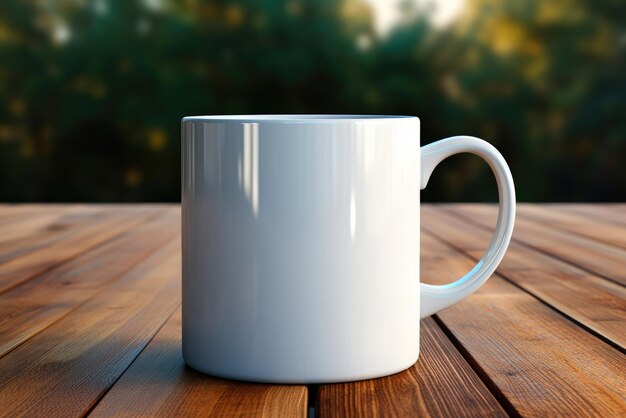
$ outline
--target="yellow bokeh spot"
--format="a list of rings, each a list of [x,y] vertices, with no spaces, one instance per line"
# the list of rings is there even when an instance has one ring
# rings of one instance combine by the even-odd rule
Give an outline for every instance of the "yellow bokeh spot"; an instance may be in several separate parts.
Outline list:
[[[458,80],[455,76],[451,74],[447,74],[442,78],[441,82],[443,89],[448,97],[454,100],[459,101],[463,96],[463,92],[460,84]]]
[[[354,22],[366,22],[371,21],[373,15],[372,8],[365,2],[357,0],[350,0],[343,2],[340,11],[341,16],[344,20]]]
[[[12,28],[7,25],[3,24],[0,24],[0,43],[9,44],[11,43],[15,43],[19,38],[17,34]]]
[[[548,24],[559,22],[563,20],[563,15],[567,14],[567,8],[572,6],[566,4],[566,2],[558,1],[545,1],[543,2],[538,2],[537,7],[538,7],[537,14],[537,21],[541,23]]]
[[[202,6],[201,13],[205,18],[214,18],[218,15],[218,10],[215,4],[211,3],[209,3]]]
[[[106,95],[107,91],[106,87],[103,82],[93,77],[82,75],[74,79],[72,86],[76,91],[87,94],[93,97],[98,99],[102,98]]]
[[[542,79],[549,67],[549,63],[547,59],[543,56],[539,56],[528,61],[523,70],[523,73],[528,80],[534,81],[538,81]]]
[[[148,143],[150,148],[154,151],[160,151],[165,147],[167,139],[166,133],[161,129],[155,128],[148,131]]]
[[[490,42],[495,52],[501,55],[509,55],[519,50],[519,47],[523,40],[525,35],[523,27],[518,23],[508,19],[498,19],[491,22],[490,27],[484,31],[483,35],[489,43]],[[498,36],[493,36],[494,32]]]
[[[559,111],[553,111],[545,115],[545,124],[549,132],[556,135],[562,131],[566,124],[568,120],[567,116],[568,116],[565,112]]]
[[[15,116],[19,116],[23,115],[26,109],[26,104],[24,100],[20,98],[15,98],[11,100],[10,100],[8,104],[8,108],[11,114]]]
[[[482,29],[480,34],[482,41],[491,46],[492,50],[497,54],[503,57],[519,56],[524,58],[521,70],[527,80],[538,81],[545,75],[550,63],[546,57],[545,44],[538,38],[522,23],[514,19],[499,16],[486,22]]]
[[[226,23],[230,26],[236,27],[240,26],[243,21],[244,17],[243,9],[241,7],[234,5],[230,5],[232,6],[227,7],[225,11],[225,19]]]
[[[530,55],[534,55],[536,56],[541,54],[544,52],[544,48],[543,44],[536,39],[530,37],[526,37],[522,42],[520,48],[525,52]]]
[[[29,159],[33,156],[34,152],[34,146],[33,141],[28,138],[24,138],[20,143],[19,154],[25,159]]]
[[[0,142],[6,142],[12,139],[13,135],[11,127],[7,125],[1,125],[0,123]]]
[[[105,86],[101,83],[95,83],[92,88],[91,91],[91,95],[95,98],[99,98],[97,99],[103,98],[106,94],[107,91]]]
[[[127,185],[131,187],[135,187],[142,183],[142,173],[136,168],[130,168],[126,170],[125,177],[125,181]]]
[[[291,0],[286,3],[286,9],[288,13],[294,16],[298,16],[302,14],[303,10],[303,6],[301,2],[297,0]]]

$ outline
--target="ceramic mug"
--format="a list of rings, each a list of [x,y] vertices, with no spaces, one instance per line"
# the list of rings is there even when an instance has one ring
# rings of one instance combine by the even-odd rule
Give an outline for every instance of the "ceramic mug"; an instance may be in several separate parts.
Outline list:
[[[415,363],[419,354],[419,320],[458,302],[479,288],[496,269],[510,241],[515,217],[515,192],[509,168],[500,153],[485,141],[469,136],[451,137],[419,148],[419,118],[404,116],[307,115],[191,116],[182,119],[182,314],[183,355],[186,363],[194,369],[216,376],[251,381],[286,383],[316,383],[360,380],[389,375],[405,370]],[[495,234],[482,260],[466,276],[451,284],[439,286],[419,283],[420,195],[437,163],[456,153],[476,153],[488,163],[496,177],[499,190],[499,215]]]

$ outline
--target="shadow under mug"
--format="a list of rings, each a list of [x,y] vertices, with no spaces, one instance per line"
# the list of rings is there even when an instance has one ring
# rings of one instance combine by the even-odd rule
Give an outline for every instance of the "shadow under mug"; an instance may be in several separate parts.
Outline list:
[[[320,383],[360,380],[398,373],[414,364],[419,356],[419,320],[462,300],[481,286],[497,268],[511,239],[515,214],[515,192],[509,168],[498,150],[483,140],[467,136],[447,138],[420,148],[419,118],[405,116],[309,115],[190,116],[182,120],[182,157],[183,355],[186,363],[194,369],[216,376],[251,381],[286,383]],[[435,167],[445,158],[458,153],[475,153],[487,161],[496,177],[499,191],[499,216],[494,236],[483,258],[465,277],[445,286],[419,283],[420,194]]]

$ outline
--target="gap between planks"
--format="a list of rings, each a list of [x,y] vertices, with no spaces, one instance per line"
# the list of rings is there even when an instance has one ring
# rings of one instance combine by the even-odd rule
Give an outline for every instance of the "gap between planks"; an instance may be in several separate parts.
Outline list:
[[[541,225],[545,225],[605,244],[609,244],[622,249],[626,249],[626,223],[622,225],[608,221],[602,216],[596,212],[594,217],[589,214],[582,212],[572,212],[548,206],[539,206],[532,204],[518,204],[517,215],[522,218]]]
[[[119,216],[113,213],[109,216],[105,216],[93,225],[78,228],[69,232],[53,242],[49,245],[37,250],[6,261],[0,265],[0,295],[44,273],[60,266],[88,252],[96,249],[156,216],[163,210],[143,210],[138,213],[125,213]]]
[[[443,319],[441,323],[441,324],[445,326],[448,330],[450,334],[450,336],[454,337],[459,345],[459,346],[464,347],[464,350],[467,350],[463,344],[462,344],[460,339],[456,339],[459,332],[458,328],[457,328],[453,326],[448,328],[449,324],[449,315],[446,323]],[[139,357],[139,356],[145,352],[146,346],[144,346],[144,347],[138,354],[138,356],[133,359],[129,365],[130,366],[132,366]],[[471,353],[476,351],[467,351],[467,356],[474,362],[474,358]],[[126,367],[122,373],[124,374],[128,371],[130,367]],[[152,336],[147,344],[151,343],[154,339],[154,335]],[[481,362],[480,364],[477,360],[475,365],[480,366]],[[164,329],[163,328],[163,323],[161,323],[161,328],[158,329],[160,330]],[[120,380],[116,380],[117,383]],[[499,390],[499,388],[501,387],[497,386]]]
[[[609,224],[618,225],[622,227],[626,226],[626,204],[604,203],[602,204],[549,204],[545,206],[549,208],[581,215],[591,221],[597,221],[599,215],[601,220],[601,221]]]
[[[93,405],[94,400],[118,378],[180,303],[180,241],[176,240],[159,250],[128,275],[82,305],[65,317],[34,336],[0,359],[0,409],[10,415],[81,415]]]
[[[141,225],[91,251],[34,278],[0,296],[0,317],[8,318],[0,323],[0,358],[27,340],[55,323],[107,288],[122,280],[155,252],[176,239],[180,234],[178,224],[179,214],[178,210],[168,210],[159,214]]]
[[[626,384],[622,371],[626,366],[626,360],[622,353],[599,340],[529,294],[495,274],[475,293],[463,301],[439,313],[438,318],[467,353],[467,360],[499,389],[520,415],[610,416],[620,412],[626,415],[626,406],[623,393],[618,389]],[[475,260],[424,233],[422,248],[422,281],[434,276],[436,284],[447,283],[460,277],[474,266]]]
[[[622,286],[626,286],[626,269],[624,269],[624,263],[626,259],[626,251],[612,245],[595,241],[567,232],[556,229],[547,228],[522,218],[516,219],[516,226],[511,240],[545,253],[564,262],[568,263],[592,274],[600,276]],[[475,225],[491,227],[495,220],[496,207],[482,204],[463,204],[459,205],[439,205],[438,208],[449,211],[467,222]]]
[[[575,316],[567,310],[546,299],[539,294],[529,289],[520,283],[510,279],[510,275],[501,272],[497,272],[501,278],[535,299],[542,304],[558,313],[565,319],[570,321],[596,337],[602,342],[623,353],[626,353],[626,349],[621,336],[619,341],[614,341],[611,336],[604,333],[596,327]],[[468,253],[460,249],[441,237],[429,231],[422,232],[444,244],[449,245],[454,248],[467,255]],[[470,255],[473,261],[477,261],[480,259]],[[437,323],[443,325],[440,321]],[[441,326],[446,330],[445,326]]]
[[[626,289],[610,281],[582,270],[577,267],[535,249],[513,241],[508,250],[497,271],[505,279],[514,285],[594,334],[603,341],[623,352],[626,345],[626,329],[619,325],[625,320],[626,304]],[[463,217],[458,217],[451,209],[439,210],[424,208],[424,215],[429,222],[424,223],[423,232],[446,244],[477,261],[482,258],[493,231],[485,225],[475,225],[469,222]]]
[[[320,385],[316,410],[320,417],[421,416],[440,416],[471,417],[476,416],[505,417],[516,412],[504,399],[498,399],[497,394],[489,390],[480,377],[453,344],[433,318],[427,318],[421,321],[420,338],[420,356],[417,362],[407,370],[393,375],[376,379],[354,382]]]
[[[285,385],[249,383],[212,377],[195,371],[185,365],[181,353],[180,329],[181,325],[181,310],[179,306],[136,358],[91,411],[91,417],[104,417],[126,415],[152,417],[184,416],[189,417],[197,416],[228,417],[232,416],[291,417],[306,417],[308,412],[308,388],[303,385]]]

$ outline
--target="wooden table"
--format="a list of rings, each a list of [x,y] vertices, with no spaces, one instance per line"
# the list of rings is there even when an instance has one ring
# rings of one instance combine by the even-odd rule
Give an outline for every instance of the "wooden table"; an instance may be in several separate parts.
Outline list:
[[[301,386],[262,385],[228,381],[202,375],[183,366],[180,344],[180,264],[179,207],[164,205],[4,205],[0,207],[0,416],[50,416],[107,415],[216,416],[254,415],[277,416],[471,416],[626,416],[626,205],[520,205],[513,241],[499,271],[475,295],[438,315],[422,321],[421,358],[410,370],[387,378],[344,384]],[[423,205],[422,210],[422,280],[441,283],[455,279],[470,269],[487,245],[495,221],[496,207],[488,205]]]

